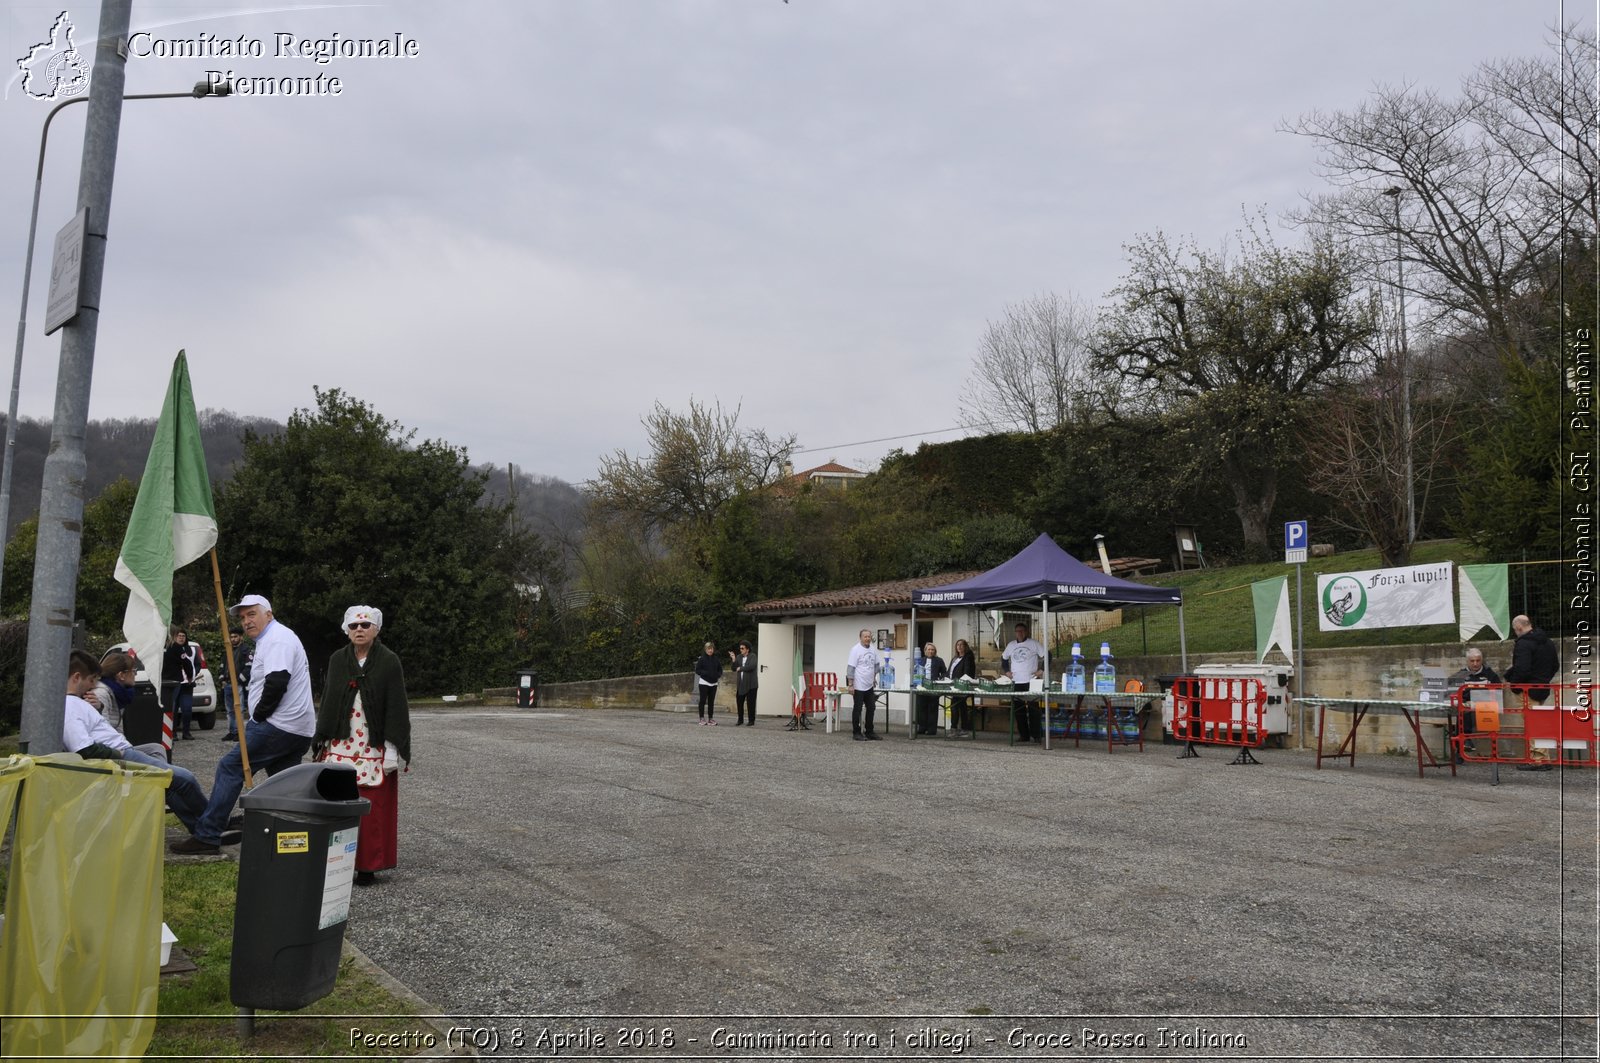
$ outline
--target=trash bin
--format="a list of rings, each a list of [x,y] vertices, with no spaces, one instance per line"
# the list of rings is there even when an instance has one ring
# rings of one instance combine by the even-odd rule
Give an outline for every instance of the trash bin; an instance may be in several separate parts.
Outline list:
[[[236,901],[230,981],[230,1000],[243,1009],[297,1010],[329,994],[336,978],[354,878],[359,821],[371,804],[358,796],[355,767],[342,764],[309,763],[292,766],[258,784],[240,800],[244,818]]]
[[[519,708],[527,708],[538,707],[538,671],[530,668],[526,668],[518,670],[517,704]]]

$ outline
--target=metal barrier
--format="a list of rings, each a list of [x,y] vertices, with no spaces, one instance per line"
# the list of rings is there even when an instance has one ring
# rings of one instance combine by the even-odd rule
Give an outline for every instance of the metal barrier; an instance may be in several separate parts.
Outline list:
[[[1197,758],[1196,743],[1239,747],[1239,753],[1231,764],[1259,763],[1249,751],[1264,745],[1267,735],[1264,720],[1266,701],[1265,685],[1258,679],[1239,677],[1179,676],[1171,687],[1174,704],[1172,730],[1173,738],[1186,744],[1178,759]]]
[[[787,729],[792,730],[809,729],[808,716],[825,714],[827,710],[827,694],[839,689],[838,674],[829,672],[803,672],[803,689],[795,701],[792,720]]]
[[[1452,739],[1455,754],[1461,763],[1505,764],[1540,767],[1577,767],[1600,768],[1600,719],[1595,710],[1596,685],[1566,684],[1533,685],[1513,684],[1463,684],[1451,697],[1459,727]],[[1544,693],[1542,703],[1536,696]]]

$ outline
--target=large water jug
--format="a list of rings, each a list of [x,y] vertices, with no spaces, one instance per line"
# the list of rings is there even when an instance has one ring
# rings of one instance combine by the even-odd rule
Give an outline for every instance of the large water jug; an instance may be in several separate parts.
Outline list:
[[[1086,673],[1081,654],[1081,645],[1076,642],[1072,644],[1071,657],[1071,662],[1066,670],[1063,681],[1063,688],[1066,693],[1081,694],[1085,692],[1085,683]]]
[[[1111,653],[1108,642],[1102,642],[1101,649],[1101,663],[1094,669],[1094,693],[1114,693],[1116,689],[1116,680],[1115,669],[1111,662]]]

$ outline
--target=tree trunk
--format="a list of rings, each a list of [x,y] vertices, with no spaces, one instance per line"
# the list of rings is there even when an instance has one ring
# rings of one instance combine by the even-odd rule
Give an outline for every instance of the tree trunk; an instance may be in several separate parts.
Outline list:
[[[1230,460],[1224,463],[1231,489],[1236,500],[1235,511],[1241,522],[1242,538],[1247,545],[1264,549],[1270,548],[1273,541],[1269,534],[1268,522],[1275,502],[1277,471],[1268,469],[1253,477],[1235,461]]]

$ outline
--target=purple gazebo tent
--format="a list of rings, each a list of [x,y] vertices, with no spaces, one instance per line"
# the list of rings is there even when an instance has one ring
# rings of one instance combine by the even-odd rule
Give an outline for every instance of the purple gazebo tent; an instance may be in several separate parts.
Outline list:
[[[1048,534],[1040,534],[1036,540],[1009,560],[984,573],[959,582],[913,591],[911,629],[915,633],[917,606],[972,606],[1039,603],[1047,630],[1052,603],[1059,611],[1096,610],[1118,605],[1177,605],[1179,612],[1181,667],[1188,669],[1181,589],[1153,587],[1125,580],[1090,568],[1061,549]],[[1045,703],[1044,745],[1049,749],[1048,694]],[[1046,643],[1044,663],[1046,689],[1049,683],[1049,647]]]

